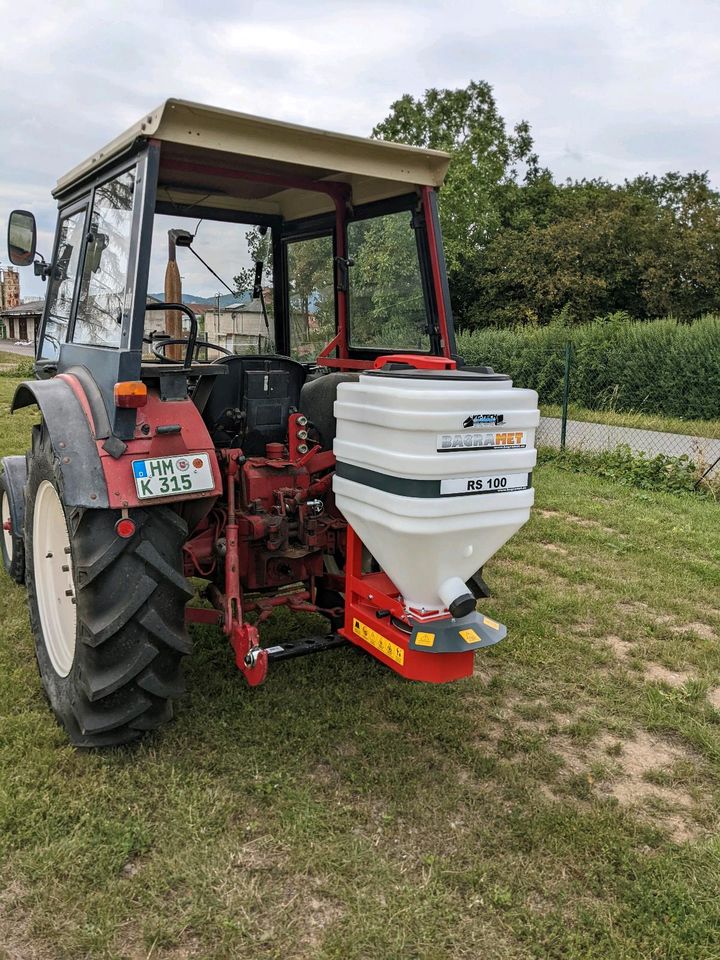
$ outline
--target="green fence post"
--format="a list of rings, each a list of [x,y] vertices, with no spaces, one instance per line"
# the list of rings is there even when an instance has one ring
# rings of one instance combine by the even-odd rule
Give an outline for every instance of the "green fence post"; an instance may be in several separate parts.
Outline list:
[[[572,343],[568,341],[565,347],[565,356],[564,375],[563,392],[562,409],[561,432],[560,449],[564,451],[566,444],[566,439],[568,412],[570,381],[570,376],[572,352]]]

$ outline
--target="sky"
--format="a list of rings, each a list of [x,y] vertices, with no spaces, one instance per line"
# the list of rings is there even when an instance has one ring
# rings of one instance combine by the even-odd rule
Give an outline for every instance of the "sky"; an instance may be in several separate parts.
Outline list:
[[[366,136],[401,94],[421,95],[427,87],[462,87],[472,79],[489,81],[508,126],[527,119],[541,160],[559,178],[602,177],[616,182],[646,172],[708,170],[714,185],[720,187],[720,129],[716,96],[720,85],[720,1],[711,0],[469,0],[442,3],[428,0],[264,0],[258,3],[226,0],[106,0],[20,3],[0,0],[0,236],[5,237],[7,213],[14,207],[34,210],[39,222],[39,251],[50,256],[56,211],[50,193],[56,179],[170,95],[342,132]],[[184,288],[201,295],[216,293],[217,283],[191,268]],[[43,285],[25,268],[21,276],[22,296],[43,295]],[[233,269],[228,260],[212,263],[219,272]],[[5,243],[0,248],[0,266],[7,265]]]

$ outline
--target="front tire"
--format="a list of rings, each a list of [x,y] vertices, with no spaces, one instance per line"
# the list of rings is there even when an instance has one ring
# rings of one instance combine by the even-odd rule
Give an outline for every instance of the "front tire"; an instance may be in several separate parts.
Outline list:
[[[171,508],[160,506],[130,510],[137,532],[127,540],[114,532],[119,511],[78,508],[64,505],[60,470],[44,425],[33,429],[33,451],[28,460],[25,521],[25,570],[31,621],[41,679],[53,710],[75,746],[90,747],[126,744],[172,719],[172,701],[184,692],[180,661],[192,648],[184,623],[184,605],[193,593],[182,572],[182,546],[187,536],[187,525]]]

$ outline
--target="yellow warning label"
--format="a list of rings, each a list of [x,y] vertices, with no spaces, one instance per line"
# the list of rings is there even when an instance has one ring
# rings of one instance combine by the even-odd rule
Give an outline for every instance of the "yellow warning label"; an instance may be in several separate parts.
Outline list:
[[[353,618],[353,632],[363,640],[400,665],[404,664],[404,650],[363,623],[359,619]]]
[[[501,626],[495,621],[485,616],[483,618],[484,625],[496,630]]]
[[[435,640],[435,634],[427,632],[418,632],[415,637],[415,642],[417,646],[432,647]]]
[[[468,643],[475,643],[481,641],[481,637],[472,629],[466,629],[460,631],[460,636]]]

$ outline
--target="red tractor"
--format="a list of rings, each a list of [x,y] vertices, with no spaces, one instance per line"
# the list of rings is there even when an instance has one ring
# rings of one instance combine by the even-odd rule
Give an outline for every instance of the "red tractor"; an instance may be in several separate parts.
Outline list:
[[[537,412],[529,391],[519,391],[489,368],[466,368],[456,353],[436,198],[450,159],[444,153],[319,131],[171,99],[58,181],[54,194],[60,210],[51,262],[37,255],[35,219],[27,211],[14,211],[9,218],[9,258],[48,280],[48,291],[35,362],[36,378],[18,386],[12,409],[37,404],[41,417],[26,457],[5,457],[1,484],[4,564],[12,579],[26,584],[41,678],[54,712],[76,746],[124,744],[167,722],[183,689],[181,661],[191,650],[186,622],[218,624],[230,640],[238,667],[252,686],[264,681],[270,662],[352,642],[407,678],[439,682],[471,674],[474,650],[502,639],[505,628],[475,611],[482,563],[528,518]],[[257,628],[278,605],[327,617],[330,634],[262,647]],[[194,271],[207,271],[231,293],[199,308],[181,295]],[[164,270],[164,294],[151,294],[159,263]],[[212,265],[207,262],[207,241],[222,234]],[[230,247],[244,234],[248,247],[240,257]],[[240,274],[227,284],[220,274],[236,267]],[[205,604],[186,605],[198,590]]]

